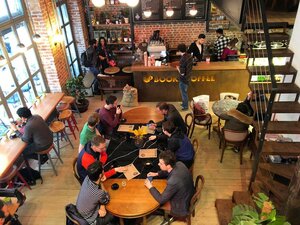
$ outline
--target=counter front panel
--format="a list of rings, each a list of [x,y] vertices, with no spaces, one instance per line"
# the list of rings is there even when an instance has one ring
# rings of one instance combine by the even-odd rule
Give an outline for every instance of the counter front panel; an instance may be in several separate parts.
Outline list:
[[[201,64],[194,67],[191,76],[191,81],[188,90],[189,98],[204,94],[210,95],[210,100],[212,101],[219,100],[219,94],[222,92],[232,92],[239,93],[241,97],[246,95],[249,91],[248,85],[249,75],[248,71],[245,68],[244,64],[239,63],[239,64],[229,62],[225,62],[223,70],[219,63],[214,66],[214,63],[210,63],[209,68],[204,62],[202,68]],[[177,70],[171,67],[160,67],[162,68],[134,66],[132,68],[134,76],[134,85],[138,90],[139,101],[181,101],[181,97],[178,85],[178,74]],[[235,65],[239,65],[238,69]]]

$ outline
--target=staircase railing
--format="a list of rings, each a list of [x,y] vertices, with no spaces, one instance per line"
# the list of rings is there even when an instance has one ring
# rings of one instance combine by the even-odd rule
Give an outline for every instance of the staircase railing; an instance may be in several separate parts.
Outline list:
[[[269,29],[265,12],[265,4],[264,0],[245,0],[244,11],[244,15],[242,27],[246,35],[248,51],[251,51],[251,58],[253,56],[252,65],[249,65],[249,56],[247,63],[248,68],[252,67],[252,71],[257,75],[270,74],[270,82],[252,82],[250,77],[249,84],[255,96],[255,101],[257,124],[258,124],[256,132],[259,141],[257,150],[253,164],[252,173],[250,180],[250,184],[255,181],[262,152],[268,125],[268,123],[271,119],[272,113],[272,108],[276,93],[277,86],[275,78],[275,69],[272,60],[272,54],[270,37],[269,33]],[[255,58],[268,58],[268,66],[255,66]],[[266,52],[264,49],[253,50],[256,46],[263,47],[265,43]],[[267,103],[266,93],[271,93]]]

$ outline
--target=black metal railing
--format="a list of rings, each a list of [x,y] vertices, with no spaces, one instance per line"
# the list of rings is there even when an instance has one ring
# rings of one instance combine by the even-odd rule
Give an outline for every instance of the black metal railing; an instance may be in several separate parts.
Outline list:
[[[276,93],[277,86],[275,78],[275,71],[272,59],[272,54],[270,37],[268,24],[265,12],[265,4],[264,0],[245,0],[244,11],[244,16],[242,25],[242,29],[244,32],[246,37],[248,49],[251,53],[252,62],[248,56],[247,62],[247,66],[252,72],[250,75],[249,83],[254,94],[256,111],[256,115],[254,116],[257,120],[256,134],[258,135],[258,141],[259,141],[253,164],[252,173],[250,180],[250,184],[255,181],[258,169],[260,159],[267,131],[268,123],[271,119],[272,113],[272,108]],[[262,82],[258,81],[252,82],[252,73],[257,76],[270,74],[270,81],[266,82]],[[259,58],[268,58],[268,65],[260,65],[256,63]],[[268,98],[266,96],[270,94]]]

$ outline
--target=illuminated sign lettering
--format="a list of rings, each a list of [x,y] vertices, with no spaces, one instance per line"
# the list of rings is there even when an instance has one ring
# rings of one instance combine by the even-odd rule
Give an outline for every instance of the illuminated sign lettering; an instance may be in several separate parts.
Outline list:
[[[143,77],[143,82],[146,83],[152,83],[150,82],[157,83],[178,83],[178,78],[174,76],[159,76],[151,75],[147,75]],[[195,82],[215,82],[215,76],[213,75],[202,75],[196,76],[192,75],[190,80],[194,83]]]

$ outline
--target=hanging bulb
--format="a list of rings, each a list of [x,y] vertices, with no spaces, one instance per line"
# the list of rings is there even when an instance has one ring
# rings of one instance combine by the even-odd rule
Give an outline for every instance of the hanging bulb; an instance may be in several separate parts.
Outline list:
[[[143,13],[146,18],[147,18],[151,17],[152,13],[152,11],[150,10],[145,10]]]
[[[166,11],[166,16],[168,17],[172,17],[174,14],[174,10],[170,7],[168,7]]]
[[[105,0],[92,0],[92,4],[93,3],[95,7],[101,7],[105,5]]]
[[[23,43],[20,43],[17,45],[18,49],[19,54],[20,53],[24,53],[27,49]]]
[[[128,0],[126,1],[128,6],[130,7],[134,7],[138,5],[139,1],[140,0]]]
[[[197,13],[198,12],[194,4],[193,6],[190,10],[189,12],[191,16],[195,16]]]
[[[33,35],[32,38],[34,42],[39,43],[41,42],[41,36],[40,35],[36,33],[36,34]]]

